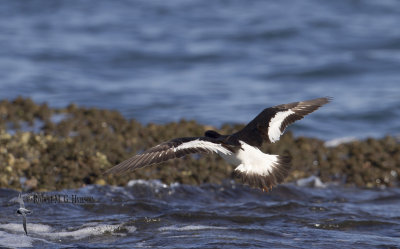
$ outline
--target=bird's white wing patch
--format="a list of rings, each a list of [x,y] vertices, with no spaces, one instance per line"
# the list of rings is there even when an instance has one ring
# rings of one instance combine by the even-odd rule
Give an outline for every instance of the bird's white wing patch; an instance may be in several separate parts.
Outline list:
[[[185,149],[194,148],[202,148],[215,153],[229,154],[233,153],[224,147],[220,144],[215,143],[198,139],[187,142],[185,142],[178,146],[174,148],[174,152]]]
[[[282,133],[280,129],[282,122],[290,115],[296,113],[291,110],[285,110],[287,111],[277,112],[274,117],[270,120],[268,130],[268,135],[269,139],[272,143],[278,141]]]
[[[25,208],[23,199],[21,194],[19,194],[19,196],[17,200],[20,205],[20,208]]]

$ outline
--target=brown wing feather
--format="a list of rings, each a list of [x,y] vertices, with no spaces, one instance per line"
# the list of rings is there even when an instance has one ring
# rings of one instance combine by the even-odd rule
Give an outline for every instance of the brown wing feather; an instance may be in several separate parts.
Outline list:
[[[175,148],[184,143],[196,140],[211,142],[216,142],[216,140],[212,138],[204,137],[185,137],[171,140],[160,144],[147,150],[140,154],[134,156],[124,161],[110,169],[105,172],[105,174],[120,174],[127,171],[131,171],[140,168],[165,161],[175,158],[179,158],[185,155],[193,153],[208,153],[213,150],[202,147],[192,147],[181,149],[175,151]]]

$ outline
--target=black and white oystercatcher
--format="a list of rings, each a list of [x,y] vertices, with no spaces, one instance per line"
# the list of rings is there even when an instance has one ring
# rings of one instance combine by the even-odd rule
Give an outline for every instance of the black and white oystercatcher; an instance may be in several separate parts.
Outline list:
[[[206,131],[204,137],[190,137],[176,138],[162,143],[128,159],[108,170],[105,173],[119,174],[124,172],[133,170],[175,158],[179,158],[185,155],[193,153],[207,153],[212,152],[216,153],[222,157],[229,163],[236,167],[234,171],[235,174],[241,176],[243,181],[253,187],[258,187],[267,191],[284,180],[291,166],[291,159],[287,156],[273,155],[263,153],[260,148],[264,142],[271,143],[277,142],[287,126],[309,114],[330,101],[330,98],[319,98],[310,100],[279,105],[265,109],[241,130],[231,135],[222,135],[215,131],[211,130]]]

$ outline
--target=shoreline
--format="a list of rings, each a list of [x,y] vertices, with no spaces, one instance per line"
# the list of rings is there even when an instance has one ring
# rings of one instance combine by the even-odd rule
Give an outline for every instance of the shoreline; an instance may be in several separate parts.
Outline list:
[[[0,171],[0,187],[26,191],[46,191],[80,187],[90,184],[125,186],[130,180],[139,179],[150,180],[157,179],[166,184],[177,183],[196,185],[204,183],[220,183],[228,179],[241,180],[233,177],[233,166],[229,165],[216,155],[197,156],[188,156],[145,168],[122,176],[104,176],[103,172],[140,151],[175,137],[194,136],[202,136],[205,131],[214,127],[202,125],[194,121],[183,120],[160,125],[156,124],[143,125],[134,120],[127,120],[118,111],[79,107],[73,104],[63,108],[51,108],[46,104],[38,104],[27,98],[20,97],[10,101],[6,100],[0,101],[0,160],[2,164]],[[390,136],[360,140],[351,140],[331,146],[325,141],[316,138],[296,137],[290,132],[286,132],[279,141],[273,144],[264,144],[262,150],[267,153],[273,153],[292,156],[292,168],[285,182],[290,182],[314,175],[319,177],[323,182],[336,182],[363,187],[397,186],[400,178],[400,144],[397,138]],[[216,130],[223,134],[230,133],[241,128],[244,124],[225,125]]]

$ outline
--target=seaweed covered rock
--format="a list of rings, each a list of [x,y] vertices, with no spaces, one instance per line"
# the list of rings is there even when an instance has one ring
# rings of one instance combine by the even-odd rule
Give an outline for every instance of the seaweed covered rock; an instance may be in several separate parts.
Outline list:
[[[127,120],[117,111],[78,107],[72,104],[64,108],[50,108],[45,104],[36,104],[31,99],[18,98],[12,101],[4,100],[0,102],[0,187],[40,191],[68,188],[76,188],[89,184],[102,184],[124,185],[131,179],[159,179],[165,183],[181,182],[185,184],[220,183],[224,180],[232,178],[233,168],[216,155],[202,156],[193,155],[144,168],[122,176],[106,176],[102,173],[107,169],[131,156],[159,143],[179,136],[200,136],[211,127],[202,125],[194,121],[181,121],[159,125],[155,124],[142,125],[134,120]],[[287,181],[291,181],[317,174],[324,182],[335,181],[368,187],[397,185],[400,171],[400,143],[394,138],[371,139],[340,144],[334,147],[325,146],[324,141],[312,138],[295,137],[288,131],[278,143],[264,145],[263,152],[292,156],[293,167]],[[223,134],[229,134],[243,127],[243,124],[225,124],[217,131]]]

